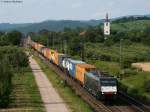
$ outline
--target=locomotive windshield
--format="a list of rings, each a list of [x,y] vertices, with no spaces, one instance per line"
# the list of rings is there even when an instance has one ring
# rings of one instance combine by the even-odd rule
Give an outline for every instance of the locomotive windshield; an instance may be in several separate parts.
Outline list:
[[[105,79],[100,79],[101,86],[116,86],[116,82],[117,84],[116,79],[112,78],[103,78]]]

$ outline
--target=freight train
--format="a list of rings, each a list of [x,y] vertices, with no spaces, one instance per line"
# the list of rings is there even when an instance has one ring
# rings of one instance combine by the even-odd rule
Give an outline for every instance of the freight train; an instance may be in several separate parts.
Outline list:
[[[88,91],[98,99],[111,98],[113,98],[117,96],[117,82],[116,78],[109,76],[104,75],[103,73],[98,70],[95,66],[88,64],[85,62],[79,60],[75,60],[68,56],[68,55],[56,52],[58,51],[47,48],[43,45],[32,41],[30,44],[33,49],[34,49],[45,57],[50,62],[54,64],[60,68],[61,69],[67,71],[67,74],[74,79],[79,83]]]

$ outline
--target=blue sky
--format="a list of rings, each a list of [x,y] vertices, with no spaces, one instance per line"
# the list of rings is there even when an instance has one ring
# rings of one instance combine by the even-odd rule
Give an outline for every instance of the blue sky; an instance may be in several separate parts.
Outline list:
[[[99,19],[101,19],[105,17],[106,12],[108,12],[111,18],[127,15],[137,15],[150,14],[150,0],[21,0],[24,2],[20,3],[5,3],[1,2],[3,0],[0,0],[0,19],[0,23],[4,23],[8,22],[13,23],[21,23],[34,22],[38,22],[46,20],[58,20],[63,19],[80,20]]]

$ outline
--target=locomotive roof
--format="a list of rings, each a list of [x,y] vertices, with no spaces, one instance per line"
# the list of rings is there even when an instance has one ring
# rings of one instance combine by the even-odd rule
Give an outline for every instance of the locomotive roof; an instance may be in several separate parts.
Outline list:
[[[95,71],[91,72],[88,72],[87,75],[93,78],[98,79],[110,79],[115,78],[111,76],[107,76],[102,73]]]

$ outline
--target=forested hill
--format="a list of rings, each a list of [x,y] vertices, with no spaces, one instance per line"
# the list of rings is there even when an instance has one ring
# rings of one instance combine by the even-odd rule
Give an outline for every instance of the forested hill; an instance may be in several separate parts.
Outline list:
[[[150,20],[137,20],[133,21],[119,23],[112,23],[111,26],[112,31],[113,30],[119,31],[123,31],[138,30],[142,30],[148,27],[150,27]]]
[[[0,30],[13,30],[11,29],[15,30],[13,29],[20,31],[24,33],[33,32],[37,32],[44,29],[51,31],[61,31],[65,28],[67,27],[70,28],[85,27],[92,26],[96,26],[103,22],[103,20],[96,20],[82,21],[66,20],[54,21],[56,20],[48,20],[50,21],[46,21],[39,23],[30,24],[26,25],[26,24],[21,25],[17,25],[15,24],[14,26],[10,24],[5,24],[1,24],[0,23]],[[4,26],[2,27],[1,27],[2,25]],[[5,26],[7,25],[7,27]]]
[[[4,23],[0,23],[0,30],[14,29],[15,28],[19,27],[23,27],[31,25],[31,23],[17,24]]]
[[[37,32],[44,29],[51,31],[63,31],[65,27],[70,28],[74,28],[81,27],[85,28],[89,26],[96,26],[103,23],[104,22],[103,18],[102,20],[92,20],[86,21],[64,20],[51,20],[45,21],[38,23],[33,23],[17,24],[1,23],[0,26],[0,30],[4,30],[6,31],[13,30],[17,30],[22,32],[23,33],[33,32]],[[110,20],[112,23],[112,29],[119,29],[141,28],[148,26],[150,26],[150,15],[146,15],[144,16],[128,16],[116,18]]]
[[[114,19],[113,22],[114,23],[118,23],[131,22],[139,20],[150,20],[150,15],[141,16],[135,15],[133,16],[126,16]]]

